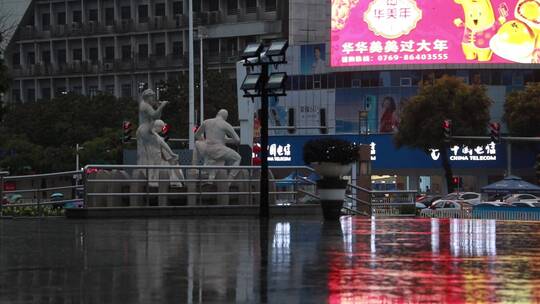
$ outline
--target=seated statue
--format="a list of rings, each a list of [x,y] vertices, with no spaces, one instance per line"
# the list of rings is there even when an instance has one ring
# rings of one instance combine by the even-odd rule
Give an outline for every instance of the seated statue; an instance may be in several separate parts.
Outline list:
[[[215,118],[205,120],[198,129],[195,134],[195,149],[194,154],[204,160],[202,164],[209,166],[213,165],[238,166],[241,161],[241,156],[234,150],[226,146],[226,144],[234,144],[236,145],[240,143],[240,138],[234,130],[232,126],[227,122],[228,113],[225,109],[220,109]],[[215,179],[216,174],[215,170],[211,170],[209,174],[209,180]],[[228,178],[233,179],[236,175],[238,170],[231,170]]]
[[[177,154],[175,154],[165,140],[159,135],[158,141],[160,146],[160,156],[161,165],[166,165],[179,166],[179,158]],[[184,185],[179,181],[184,180],[182,169],[174,170],[168,170],[171,181],[171,186],[176,187],[181,187]],[[166,124],[161,120],[156,120],[154,123],[154,132],[159,133],[163,128]]]

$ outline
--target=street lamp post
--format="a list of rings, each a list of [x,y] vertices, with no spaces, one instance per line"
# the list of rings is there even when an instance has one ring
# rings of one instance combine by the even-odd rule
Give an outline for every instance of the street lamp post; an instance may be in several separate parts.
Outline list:
[[[193,0],[188,0],[189,19],[189,55],[189,96],[188,100],[189,104],[189,128],[188,132],[189,136],[189,149],[192,150],[194,149],[194,131],[193,133],[194,125],[194,111],[195,113],[194,104],[194,56],[193,33]]]
[[[200,42],[200,114],[200,123],[201,125],[204,120],[204,64],[203,41],[206,36],[206,33],[204,28],[200,26],[198,30]]]

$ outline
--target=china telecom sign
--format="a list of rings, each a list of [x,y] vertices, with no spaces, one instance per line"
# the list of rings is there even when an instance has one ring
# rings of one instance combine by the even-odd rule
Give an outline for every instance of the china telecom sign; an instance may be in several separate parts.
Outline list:
[[[479,63],[540,63],[539,41],[540,37],[540,0],[348,0],[332,0],[331,41],[331,65],[335,67],[344,66],[398,64],[426,64],[443,63],[448,64]]]

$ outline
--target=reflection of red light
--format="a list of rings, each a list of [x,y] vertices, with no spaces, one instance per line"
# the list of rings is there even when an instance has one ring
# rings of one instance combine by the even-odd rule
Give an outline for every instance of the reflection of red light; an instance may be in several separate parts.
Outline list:
[[[254,157],[252,160],[252,164],[258,166],[256,165],[260,165],[262,162],[260,157]]]
[[[91,174],[99,172],[98,171],[98,169],[96,168],[88,168],[85,173],[87,174]]]
[[[4,191],[14,191],[16,190],[16,186],[15,182],[5,182],[4,185]]]
[[[253,153],[260,153],[261,151],[261,146],[257,144],[256,143],[253,147]]]

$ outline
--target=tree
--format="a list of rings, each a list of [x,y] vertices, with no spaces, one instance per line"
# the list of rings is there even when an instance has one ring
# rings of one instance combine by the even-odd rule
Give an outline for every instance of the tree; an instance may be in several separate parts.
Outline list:
[[[511,135],[516,136],[540,136],[540,126],[538,113],[540,113],[540,83],[528,83],[524,90],[514,91],[509,94],[504,105],[504,120],[507,124]]]
[[[464,84],[460,78],[444,76],[431,83],[425,83],[420,86],[418,94],[410,99],[404,106],[401,113],[399,129],[394,138],[395,144],[399,148],[404,146],[421,149],[429,154],[429,149],[439,149],[443,170],[444,168],[447,187],[449,192],[453,191],[452,182],[453,175],[448,156],[448,144],[444,142],[442,123],[446,119],[452,120],[453,126],[453,135],[485,135],[487,126],[490,118],[489,109],[491,102],[483,86]]]
[[[7,67],[4,63],[2,50],[0,48],[0,122],[1,122],[5,114],[5,107],[3,99],[1,96],[8,90],[10,80]],[[1,22],[2,22],[2,18],[0,15],[0,45],[2,45],[3,41],[3,32]]]

